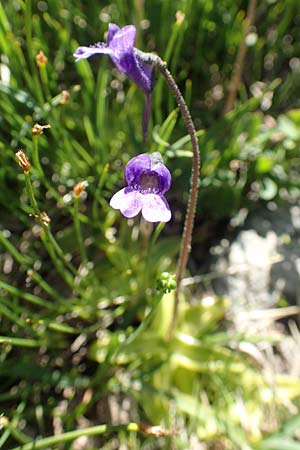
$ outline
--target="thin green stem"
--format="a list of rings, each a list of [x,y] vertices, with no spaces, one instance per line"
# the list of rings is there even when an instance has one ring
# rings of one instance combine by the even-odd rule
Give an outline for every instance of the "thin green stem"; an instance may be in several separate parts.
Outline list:
[[[20,265],[28,266],[32,264],[33,261],[29,257],[24,255],[19,252],[3,233],[3,232],[0,231],[0,244],[2,244],[5,249],[10,253],[16,262]]]
[[[10,294],[23,299],[26,301],[39,306],[44,307],[51,310],[56,310],[57,312],[57,306],[56,306],[49,302],[37,296],[30,293],[23,292],[23,291],[1,280],[0,281],[0,289],[2,289]]]
[[[37,73],[37,68],[34,63],[32,51],[33,47],[32,42],[32,16],[33,18],[32,9],[32,0],[26,0],[25,5],[26,5],[25,12],[25,24],[26,46],[29,60],[29,64],[31,69],[33,84],[35,91],[37,97],[41,107],[44,109],[44,100],[40,84]]]
[[[228,95],[224,108],[224,114],[225,114],[232,110],[241,82],[245,59],[247,51],[246,38],[249,31],[254,20],[256,5],[256,0],[249,0],[247,15],[244,21],[243,26],[241,39],[235,62],[231,80],[230,83]]]
[[[29,172],[24,172],[26,188],[30,203],[33,209],[39,220],[43,230],[42,239],[46,249],[54,264],[61,276],[72,289],[74,288],[74,281],[72,275],[67,271],[62,262],[68,267],[75,276],[77,272],[73,265],[67,261],[64,254],[62,250],[57,243],[52,234],[49,225],[45,224],[42,218],[41,213],[34,195],[30,178]],[[61,261],[55,256],[58,255],[62,261]]]
[[[32,339],[18,338],[6,336],[0,336],[0,344],[9,344],[13,346],[28,347],[33,348],[41,347],[43,342]]]
[[[37,450],[51,447],[52,448],[58,444],[67,442],[72,441],[82,436],[92,436],[101,435],[107,433],[122,431],[132,432],[136,432],[141,431],[140,426],[135,423],[131,423],[124,425],[104,425],[106,424],[76,430],[57,435],[34,441],[33,441],[22,446],[16,447],[12,450]]]
[[[81,257],[81,261],[86,265],[88,261],[84,244],[81,229],[79,218],[79,205],[80,197],[76,195],[74,195],[74,223],[75,231],[79,247],[80,257]]]
[[[77,271],[75,267],[68,261],[66,259],[63,251],[58,244],[51,232],[49,225],[45,225],[41,219],[41,212],[36,202],[31,183],[30,179],[29,172],[24,172],[25,176],[26,187],[31,204],[35,212],[38,216],[42,227],[48,240],[49,244],[53,246],[58,256],[62,259],[63,263],[67,266],[71,273],[75,276],[77,275]],[[52,188],[46,179],[42,168],[39,161],[38,148],[38,142],[37,137],[33,137],[33,161],[37,170],[41,177],[46,187],[52,192]],[[77,211],[77,218],[79,222],[79,216]]]
[[[39,273],[31,269],[30,268],[27,272],[28,276],[34,281],[47,293],[52,297],[57,300],[60,301],[64,301],[64,298],[51,286],[45,281]]]
[[[134,332],[130,334],[130,335],[118,349],[116,353],[116,355],[122,350],[124,346],[128,346],[130,344],[147,328],[154,316],[157,310],[160,303],[162,297],[158,295],[155,299],[154,305],[152,305],[151,309],[147,315],[142,321],[138,327],[139,328],[136,328]]]
[[[52,261],[58,272],[64,280],[70,287],[72,289],[74,289],[74,281],[72,275],[66,269],[62,262],[57,256],[54,250],[52,242],[49,239],[49,234],[46,232],[41,235],[41,238],[44,245]]]
[[[7,425],[6,423],[6,428],[10,431],[13,438],[17,440],[20,444],[27,444],[29,441],[30,443],[30,437],[26,435],[26,434],[19,430],[17,425],[15,426],[10,422],[8,421]]]
[[[50,104],[51,100],[51,95],[49,87],[49,83],[47,69],[46,64],[40,67],[40,76],[44,87],[47,100]]]
[[[27,193],[29,200],[29,201],[34,212],[38,217],[40,219],[41,212],[39,208],[33,192],[32,186],[30,178],[29,172],[24,172],[25,178],[25,182]],[[42,224],[43,227],[46,225]]]
[[[106,164],[103,169],[99,179],[98,184],[95,191],[92,209],[92,213],[94,220],[98,220],[98,205],[101,192],[107,178],[109,169],[109,164]]]
[[[44,171],[40,162],[38,144],[39,136],[33,136],[32,140],[33,144],[32,149],[33,149],[32,154],[33,164],[39,176],[41,181],[45,187],[58,204],[64,208],[66,208],[71,215],[75,214],[73,208],[68,205],[58,193],[54,187],[49,182],[45,175]],[[84,222],[88,222],[87,217],[82,214],[79,214],[80,221]]]
[[[44,172],[41,166],[39,158],[38,143],[39,136],[33,136],[32,139],[33,146],[32,147],[32,156],[33,164],[41,178],[45,179],[44,178]]]
[[[19,265],[24,267],[28,270],[28,274],[44,291],[57,300],[64,300],[32,267],[33,261],[27,256],[20,253],[2,232],[0,232],[0,242],[4,247],[12,256]],[[11,285],[8,290],[8,285],[0,280],[0,287],[26,300],[39,305],[44,306],[51,309],[53,305],[44,301],[44,300],[37,296],[32,295],[28,293],[28,294],[21,295],[22,291],[14,291],[13,293],[11,289],[17,289]],[[5,285],[7,287],[2,287]]]
[[[19,317],[18,313],[15,312],[10,309],[11,307],[11,299],[7,306],[5,303],[6,303],[5,298],[1,298],[0,309],[0,314],[5,317],[9,319],[12,323],[14,323],[20,327],[21,328],[31,331],[31,327],[24,320]]]
[[[74,276],[78,275],[77,274],[77,271],[73,264],[68,261],[65,257],[65,255],[63,251],[57,242],[52,234],[50,229],[49,226],[46,226],[47,236],[48,241],[49,239],[50,246],[51,244],[54,248],[57,254],[61,259],[62,261],[67,267]]]

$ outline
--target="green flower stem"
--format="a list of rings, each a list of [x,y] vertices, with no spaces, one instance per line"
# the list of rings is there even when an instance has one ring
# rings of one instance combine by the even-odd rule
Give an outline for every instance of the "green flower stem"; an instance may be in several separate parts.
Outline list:
[[[49,226],[44,223],[41,218],[41,212],[39,208],[34,195],[30,178],[29,172],[24,172],[25,177],[25,181],[28,197],[35,214],[37,215],[43,230],[43,233],[41,237],[46,249],[56,268],[62,277],[69,286],[73,289],[74,287],[74,281],[72,276],[66,269],[60,260],[56,257],[56,253],[75,276],[77,272],[73,265],[66,261],[64,254],[62,250],[57,243],[52,234]]]
[[[45,234],[44,242],[48,242],[49,245],[52,246],[57,254],[68,268],[73,275],[76,276],[77,272],[76,268],[68,261],[66,259],[63,251],[60,247],[51,233],[50,226],[45,224],[41,219],[41,212],[36,201],[33,191],[32,186],[30,179],[29,172],[24,172],[25,176],[25,180],[27,191],[31,205],[35,213],[38,217],[40,221],[42,227]]]
[[[33,149],[32,154],[33,165],[37,172],[39,176],[41,181],[45,187],[50,193],[57,203],[67,210],[73,217],[74,213],[73,208],[68,205],[58,193],[54,187],[49,182],[40,163],[38,144],[39,136],[33,136],[32,139],[33,144],[32,149]],[[79,213],[79,218],[81,222],[88,223],[88,218],[84,215]]]
[[[63,263],[67,266],[71,273],[75,276],[77,275],[77,271],[73,264],[68,261],[65,257],[65,255],[63,251],[53,236],[50,230],[49,226],[46,226],[47,234],[47,238],[49,239],[50,245],[52,245],[54,248],[57,254],[61,259]]]
[[[163,57],[165,61],[170,61],[172,54],[175,54],[174,48],[178,41],[179,36],[181,31],[181,25],[179,25],[175,22],[172,28],[172,32],[170,32],[169,39]],[[162,123],[162,110],[161,106],[163,95],[163,80],[159,79],[155,87],[156,94],[155,97],[155,116],[158,123]]]
[[[41,239],[52,261],[58,272],[64,280],[70,287],[72,289],[74,289],[75,285],[74,284],[74,280],[71,274],[68,272],[60,259],[58,259],[53,247],[53,245],[49,239],[49,234],[46,232],[41,235]]]
[[[53,305],[53,304],[37,296],[30,293],[23,292],[23,291],[1,280],[0,281],[0,288],[10,294],[23,299],[26,301],[39,306],[44,307],[51,310],[56,310],[57,312],[57,305]]]
[[[1,435],[0,440],[0,448],[2,448],[5,443],[12,433],[12,429],[16,429],[18,425],[20,418],[22,415],[26,406],[26,401],[22,401],[17,407],[13,418],[10,423],[7,419],[6,424],[2,426],[6,429],[5,430]],[[21,440],[22,441],[19,440],[20,436],[17,432],[17,437],[15,434],[14,437],[20,442],[25,443],[25,441]],[[27,396],[27,389],[26,387],[23,391],[23,395]]]
[[[0,232],[0,242],[7,251],[11,254],[14,259],[20,266],[24,266],[28,271],[28,275],[46,292],[56,300],[64,300],[60,296],[35,270],[31,268],[33,262],[32,259],[27,256],[20,253],[3,234],[4,233]],[[0,281],[0,288],[2,287],[8,292],[13,293],[18,296],[23,298],[26,300],[36,304],[40,304],[40,306],[44,306],[51,310],[52,304],[46,302],[38,296],[32,296],[31,294],[27,294],[21,295],[21,290],[19,293],[13,292],[2,286],[3,281]],[[15,289],[12,285],[10,288]]]
[[[48,447],[53,448],[58,444],[72,441],[82,436],[92,436],[101,435],[106,433],[119,432],[119,431],[136,432],[141,431],[139,425],[133,422],[125,425],[104,425],[106,424],[76,430],[38,440],[33,441],[22,446],[15,447],[15,448],[11,450],[36,450],[43,449]]]
[[[1,299],[0,308],[0,315],[5,317],[9,319],[11,322],[26,330],[31,331],[31,327],[29,326],[27,322],[20,318],[18,314],[11,310],[11,298],[9,302],[5,302],[7,301],[6,297]],[[8,305],[4,304],[8,303]]]
[[[153,272],[153,267],[151,267],[151,259],[153,250],[155,246],[155,244],[160,234],[164,228],[165,227],[165,223],[164,222],[160,222],[155,228],[152,234],[150,241],[149,240],[149,236],[145,236],[147,245],[145,247],[145,253],[144,262],[143,278],[142,277],[143,283],[140,290],[145,293],[145,297],[147,300],[148,296],[145,291],[146,291],[147,286],[149,286],[148,279],[149,281],[149,273],[150,275],[152,270]]]
[[[243,23],[242,34],[233,70],[228,92],[228,96],[226,100],[224,110],[224,114],[225,114],[232,110],[241,82],[244,65],[248,47],[246,42],[246,38],[248,34],[255,17],[256,4],[257,0],[250,0],[248,3],[247,15]]]
[[[84,244],[81,229],[79,218],[79,205],[80,197],[76,195],[74,195],[74,223],[75,231],[79,247],[79,249],[81,260],[84,265],[86,265],[88,261]]]
[[[31,207],[32,207],[35,214],[40,218],[41,212],[39,208],[34,195],[30,178],[29,172],[24,172],[25,178],[25,182],[27,193]],[[42,224],[43,227],[46,225]]]
[[[37,68],[33,57],[32,50],[34,47],[32,43],[32,16],[33,18],[32,9],[32,0],[26,0],[25,5],[25,25],[26,45],[32,77],[34,89],[40,106],[44,109],[44,100],[42,91],[40,83],[38,77]]]
[[[33,261],[29,257],[24,255],[20,253],[8,239],[4,236],[3,232],[0,231],[0,244],[2,244],[5,249],[10,253],[16,262],[20,265],[28,266],[32,264]]]
[[[94,195],[94,199],[93,203],[92,210],[93,219],[96,220],[98,219],[98,205],[101,192],[107,178],[109,169],[109,164],[106,164],[103,169],[98,182]]]
[[[150,251],[156,242],[159,236],[163,230],[165,226],[165,224],[164,222],[160,222],[155,229],[152,236],[150,244]]]
[[[15,427],[14,424],[8,421],[8,422],[5,426],[10,432],[13,438],[21,444],[27,444],[31,440],[29,436],[26,435],[26,434],[19,430],[17,424]]]
[[[39,273],[31,269],[30,268],[27,272],[28,276],[34,281],[47,293],[52,297],[57,300],[60,301],[64,301],[64,298],[51,286],[45,281]]]
[[[38,145],[38,141],[39,137],[37,136],[33,136],[32,139],[33,144],[32,151],[32,156],[33,164],[37,171],[40,177],[44,180],[45,177],[44,172],[40,163],[39,156]]]
[[[13,346],[27,347],[32,348],[38,348],[42,346],[44,344],[40,341],[32,339],[18,338],[6,336],[0,336],[0,344],[9,344]]]
[[[44,65],[40,67],[40,75],[45,91],[47,100],[48,100],[49,103],[51,100],[51,95],[49,87],[49,83],[47,69],[46,65]]]
[[[138,327],[139,328],[136,328],[134,332],[130,334],[128,338],[124,341],[124,343],[120,345],[116,353],[116,355],[126,346],[130,344],[147,328],[154,316],[157,310],[162,298],[162,295],[157,294],[154,303],[146,317],[144,318]]]

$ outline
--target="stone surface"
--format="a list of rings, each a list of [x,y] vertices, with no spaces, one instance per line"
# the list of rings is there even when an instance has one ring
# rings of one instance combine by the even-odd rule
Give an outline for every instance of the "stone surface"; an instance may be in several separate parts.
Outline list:
[[[225,275],[216,279],[214,286],[217,294],[229,296],[231,303],[231,312],[237,328],[244,328],[245,324],[241,322],[241,313],[275,307],[282,296],[291,304],[299,304],[300,282],[300,206],[293,206],[289,208],[279,208],[272,211],[267,209],[260,210],[247,218],[241,230],[229,245],[222,245],[222,241],[211,253],[218,254],[213,269]]]

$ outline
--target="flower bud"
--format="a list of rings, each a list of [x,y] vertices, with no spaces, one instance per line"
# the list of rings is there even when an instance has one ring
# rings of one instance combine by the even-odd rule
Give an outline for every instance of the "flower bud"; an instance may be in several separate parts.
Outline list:
[[[81,193],[85,190],[88,185],[87,181],[81,181],[74,186],[73,191],[73,192],[76,197],[80,197]]]
[[[22,150],[18,150],[18,151],[16,154],[17,161],[19,165],[23,170],[26,173],[28,173],[30,168],[30,163],[24,152]]]
[[[3,415],[1,415],[0,418],[0,430],[8,425],[9,421],[7,417]]]
[[[43,134],[43,130],[46,129],[51,128],[51,124],[41,125],[37,123],[33,126],[32,131],[32,135],[34,136],[38,136],[42,134]]]
[[[69,91],[65,90],[64,89],[61,93],[60,105],[61,104],[65,104],[69,101],[70,95]]]
[[[185,18],[185,14],[180,10],[179,9],[176,13],[176,23],[179,27],[182,24]]]
[[[41,212],[40,216],[40,220],[44,225],[48,226],[50,224],[51,220],[45,211],[44,211],[42,212]]]
[[[48,59],[45,55],[41,49],[38,54],[36,56],[36,63],[40,68],[45,67],[48,61]]]
[[[164,293],[168,293],[175,289],[177,285],[175,277],[176,276],[167,272],[163,272],[157,280],[156,282],[156,286],[157,290],[161,291]]]

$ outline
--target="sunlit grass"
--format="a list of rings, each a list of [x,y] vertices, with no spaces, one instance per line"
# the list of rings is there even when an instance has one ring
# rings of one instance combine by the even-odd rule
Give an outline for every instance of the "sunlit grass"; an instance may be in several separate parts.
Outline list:
[[[234,109],[223,118],[222,110],[244,16],[242,2],[185,1],[118,1],[110,5],[99,2],[64,1],[38,2],[16,0],[0,3],[0,131],[1,135],[0,194],[0,299],[0,448],[44,448],[65,442],[60,448],[72,448],[72,439],[89,435],[104,435],[99,439],[85,441],[86,448],[147,448],[155,442],[156,448],[190,448],[190,435],[209,446],[230,449],[296,449],[295,422],[282,426],[299,407],[299,381],[287,374],[275,375],[271,385],[255,358],[242,351],[243,344],[275,346],[285,335],[244,336],[228,330],[226,316],[229,306],[228,299],[204,295],[193,285],[183,290],[177,333],[173,340],[166,339],[175,297],[157,290],[157,281],[163,272],[175,272],[190,175],[191,148],[181,116],[162,78],[157,74],[148,144],[144,147],[141,129],[143,95],[104,58],[98,57],[75,64],[72,54],[79,44],[85,45],[102,40],[109,21],[122,25],[133,23],[138,27],[137,46],[146,51],[155,51],[165,58],[184,93],[195,120],[202,158],[201,182],[194,240],[202,249],[215,239],[209,232],[210,227],[237,214],[241,208],[255,209],[257,203],[299,201],[299,160],[300,122],[297,67],[298,23],[294,15],[297,1],[259,4],[257,12],[257,42],[248,52],[243,83]],[[109,207],[109,199],[123,184],[123,168],[132,155],[159,150],[174,175],[169,197],[174,219],[164,227],[156,227],[139,219],[127,221]],[[21,147],[32,165],[25,175],[14,155]],[[162,427],[161,437],[144,428],[148,422]],[[31,135],[35,123],[51,126],[37,136]],[[88,182],[82,193],[74,197],[73,188],[81,181]],[[35,61],[41,49],[48,61],[40,67]],[[271,26],[276,27],[277,37],[272,40],[268,34]],[[209,281],[203,281],[204,291],[211,288]],[[274,436],[263,439],[271,431]]]

